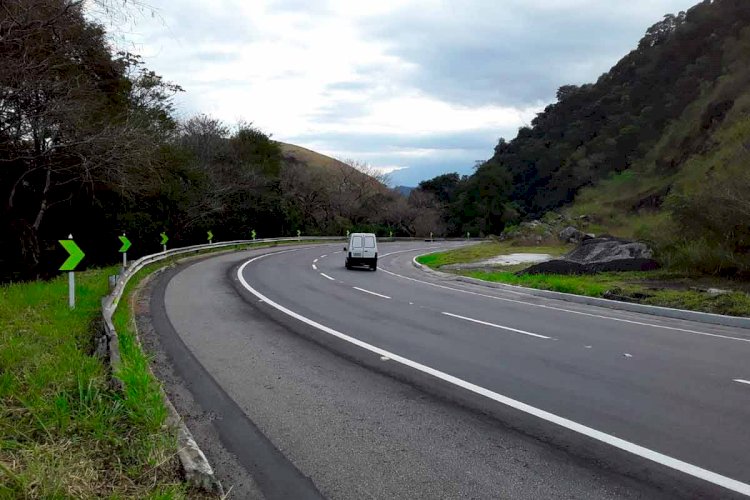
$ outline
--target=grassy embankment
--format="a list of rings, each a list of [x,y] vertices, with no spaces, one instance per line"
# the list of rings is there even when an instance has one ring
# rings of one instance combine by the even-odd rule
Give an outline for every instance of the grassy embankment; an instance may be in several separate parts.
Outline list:
[[[518,265],[485,269],[448,271],[482,280],[595,297],[603,297],[608,292],[625,300],[653,305],[740,316],[750,315],[750,296],[747,292],[747,285],[724,279],[709,277],[698,277],[685,274],[660,271],[646,272],[605,273],[594,275],[553,275],[549,274],[525,275],[516,273],[529,265]],[[450,264],[476,262],[499,255],[514,253],[546,253],[557,255],[564,254],[568,247],[515,247],[508,243],[497,243],[493,242],[419,257],[418,261],[435,269]],[[728,294],[713,295],[704,290],[714,287],[731,290]]]
[[[129,283],[113,320],[118,333],[122,364],[117,376],[125,383],[124,393],[113,389],[105,364],[93,355],[95,331],[100,327],[101,298],[109,293],[108,276],[119,271],[115,267],[76,273],[77,307],[71,311],[67,304],[67,275],[48,281],[0,286],[0,498],[56,498],[73,497],[182,498],[192,493],[180,477],[175,433],[166,427],[167,411],[162,400],[158,382],[150,371],[147,357],[136,340],[129,297],[139,282],[158,268],[171,264],[176,259],[168,259],[141,270]],[[256,244],[254,248],[272,246],[276,244]],[[244,249],[249,245],[240,245],[229,250]]]
[[[165,428],[166,411],[160,397],[158,385],[146,368],[146,358],[135,343],[122,339],[123,370],[120,376],[128,388],[124,395],[112,388],[105,365],[93,355],[93,340],[100,316],[100,298],[108,293],[108,275],[116,273],[116,267],[77,273],[77,308],[71,311],[67,304],[67,276],[48,281],[8,285],[0,289],[0,497],[91,497],[95,496],[169,498],[185,496],[187,490],[179,476],[174,435]]]

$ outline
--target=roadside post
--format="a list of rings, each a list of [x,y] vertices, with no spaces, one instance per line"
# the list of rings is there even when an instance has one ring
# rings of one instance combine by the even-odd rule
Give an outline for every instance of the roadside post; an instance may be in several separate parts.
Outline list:
[[[163,247],[163,252],[165,252],[167,251],[167,247],[166,245],[169,239],[165,232],[161,232],[163,233],[160,233],[161,239],[161,244]]]
[[[253,229],[251,232],[251,236],[253,241],[257,240],[256,239],[256,231]]]
[[[389,230],[389,236],[392,240],[393,236],[393,231],[391,230]]]
[[[67,240],[59,240],[59,242],[68,253],[69,255],[59,269],[61,271],[68,271],[69,295],[69,309],[75,309],[75,275],[74,271],[77,266],[85,255],[84,253],[73,240],[72,234],[70,234]]]
[[[119,251],[122,255],[123,261],[123,273],[127,267],[127,250],[131,247],[131,243],[124,232],[118,239],[123,243]]]
[[[470,238],[470,232],[467,231],[466,236],[467,240],[471,239]]]
[[[207,237],[209,244],[212,244],[213,242],[213,234],[211,230],[208,230],[207,233]]]
[[[298,229],[297,232],[298,241],[301,241],[301,230]]]
[[[430,232],[430,241],[433,242],[434,242],[433,233],[434,232]]]

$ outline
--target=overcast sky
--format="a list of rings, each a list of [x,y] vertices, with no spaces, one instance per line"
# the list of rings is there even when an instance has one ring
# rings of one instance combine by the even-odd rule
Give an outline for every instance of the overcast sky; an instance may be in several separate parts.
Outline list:
[[[335,157],[356,159],[391,172],[393,185],[412,185],[445,172],[470,173],[475,161],[489,158],[499,137],[514,138],[518,127],[529,123],[535,114],[554,99],[556,89],[563,84],[592,82],[636,46],[646,29],[666,14],[688,9],[698,0],[458,0],[450,1],[336,0],[324,1],[302,0],[256,1],[155,0],[146,2],[157,14],[139,17],[134,26],[121,27],[127,48],[142,55],[149,68],[186,89],[177,99],[181,118],[203,112],[230,122],[249,121],[278,140],[297,144]]]

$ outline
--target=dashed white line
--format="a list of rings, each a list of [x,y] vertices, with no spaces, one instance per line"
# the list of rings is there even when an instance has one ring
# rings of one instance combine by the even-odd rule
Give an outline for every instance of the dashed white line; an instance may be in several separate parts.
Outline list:
[[[313,263],[317,263],[319,259],[317,258],[313,260]]]
[[[602,442],[636,455],[714,484],[735,492],[750,496],[750,485],[680,460],[581,424],[500,394],[425,365],[372,345],[316,322],[289,309],[271,300],[253,288],[245,279],[243,275],[244,269],[251,263],[272,254],[265,254],[249,260],[239,267],[237,274],[239,280],[245,289],[271,306],[284,313],[306,324],[340,339],[379,355],[387,357],[394,361],[497,402]]]
[[[437,284],[401,275],[388,270],[381,267],[380,269],[386,273],[400,278],[435,287],[472,295],[508,302],[515,303],[531,307],[535,307],[559,311],[584,316],[597,318],[649,327],[698,335],[750,343],[750,338],[736,337],[699,331],[676,327],[655,324],[615,317],[578,311],[547,305],[528,302],[522,300],[512,299],[485,294]]]
[[[744,384],[750,385],[750,381],[749,380],[739,379],[733,379],[734,382],[736,382]]]
[[[361,288],[354,286],[352,288],[360,291],[366,293],[376,296],[386,299],[391,299],[391,297],[374,292]]]
[[[442,312],[443,315],[445,315],[475,323],[500,329],[514,332],[526,335],[544,339],[550,339],[551,337],[546,336],[526,331],[504,326],[471,318],[462,316],[447,312]]]
[[[324,273],[320,273],[320,275],[332,281],[335,281],[335,279]]]
[[[325,255],[321,255],[320,258],[321,259],[326,258],[327,256],[327,254],[323,254]]]
[[[312,268],[315,270],[319,269],[317,268],[316,264],[312,264]]]

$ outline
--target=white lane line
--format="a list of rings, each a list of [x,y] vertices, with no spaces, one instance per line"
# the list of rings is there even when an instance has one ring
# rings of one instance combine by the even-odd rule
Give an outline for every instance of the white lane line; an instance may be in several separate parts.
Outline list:
[[[411,249],[396,251],[384,254],[379,257],[383,257],[410,252],[420,251],[425,250],[431,250],[443,248],[444,247],[423,247],[421,248]],[[454,247],[446,247],[444,248],[450,249],[454,249]]]
[[[321,255],[320,258],[321,259],[326,258],[327,256],[327,254],[323,254],[325,255]]]
[[[750,385],[750,381],[741,379],[733,379],[734,382],[736,382],[744,384]]]
[[[312,264],[312,268],[315,270],[319,269],[317,268],[316,264]]]
[[[332,281],[335,281],[335,279],[324,273],[320,273],[320,275]]]
[[[386,299],[391,299],[391,297],[374,292],[364,289],[355,286],[351,288],[353,288],[362,292],[377,296]]]
[[[317,263],[319,259],[317,258],[313,260],[313,263]]]
[[[750,496],[750,485],[666,455],[551,413],[484,388],[422,364],[357,339],[314,321],[291,310],[271,300],[253,288],[244,278],[243,271],[251,263],[268,255],[267,253],[249,260],[239,267],[237,274],[240,283],[251,293],[276,309],[308,325],[347,342],[394,361],[492,400],[531,415],[644,458],[709,482],[735,492]]]
[[[495,296],[432,283],[401,275],[387,270],[381,267],[382,272],[404,279],[435,287],[472,295],[484,297],[496,300],[520,304],[531,307],[535,307],[553,310],[590,317],[615,321],[643,326],[711,337],[750,343],[750,338],[736,337],[699,331],[676,327],[661,325],[597,314],[589,313],[541,304],[532,303],[520,300]]]
[[[452,317],[476,323],[483,325],[505,330],[514,332],[526,335],[544,339],[550,339],[551,337],[533,333],[526,331],[504,326],[471,318],[458,315],[447,312],[442,312],[442,314]]]

